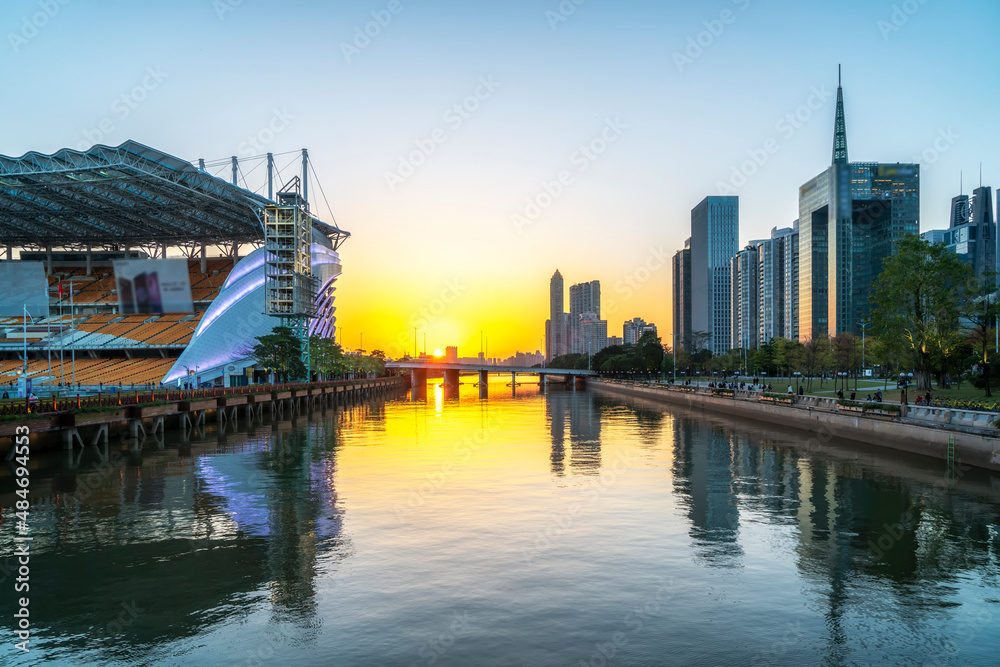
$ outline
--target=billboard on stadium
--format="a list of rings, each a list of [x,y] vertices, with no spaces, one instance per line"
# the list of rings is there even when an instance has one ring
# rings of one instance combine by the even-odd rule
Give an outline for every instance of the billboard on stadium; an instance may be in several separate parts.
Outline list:
[[[7,317],[23,316],[26,308],[30,318],[49,316],[49,306],[48,283],[43,262],[19,261],[0,261],[0,316]]]
[[[150,259],[118,260],[114,261],[114,269],[119,305],[119,312],[123,314],[144,313],[154,314],[171,313],[193,313],[194,309],[187,260],[182,258],[176,259]]]

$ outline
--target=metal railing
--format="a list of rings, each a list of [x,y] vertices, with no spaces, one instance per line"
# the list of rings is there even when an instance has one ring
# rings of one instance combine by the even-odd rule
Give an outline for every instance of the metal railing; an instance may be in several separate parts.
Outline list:
[[[191,401],[301,389],[319,389],[343,386],[368,386],[375,383],[400,380],[393,377],[317,382],[258,384],[227,388],[139,390],[124,392],[100,393],[96,396],[81,396],[47,397],[43,399],[18,399],[0,403],[0,417],[22,415],[44,415],[91,408],[122,407],[148,405],[156,403]]]

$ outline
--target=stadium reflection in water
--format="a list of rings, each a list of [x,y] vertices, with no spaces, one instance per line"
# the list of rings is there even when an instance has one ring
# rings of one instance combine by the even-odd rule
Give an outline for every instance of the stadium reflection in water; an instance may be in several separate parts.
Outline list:
[[[432,382],[423,394],[236,433],[151,450],[113,465],[38,458],[32,474],[34,505],[31,605],[35,633],[30,655],[15,655],[10,625],[0,628],[4,654],[11,664],[81,664],[314,665],[775,664],[995,664],[1000,606],[1000,485],[994,476],[969,470],[950,488],[936,462],[869,451],[849,443],[830,443],[813,452],[801,434],[587,392],[494,383],[485,401],[471,383],[455,394]],[[4,512],[0,533],[5,557],[11,552],[13,491],[9,471],[0,481]],[[11,558],[0,560],[9,587]]]

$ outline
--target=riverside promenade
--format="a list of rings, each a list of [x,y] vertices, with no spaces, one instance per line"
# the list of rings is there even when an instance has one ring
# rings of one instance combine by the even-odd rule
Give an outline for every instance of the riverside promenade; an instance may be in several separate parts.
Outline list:
[[[1000,414],[960,409],[920,406],[901,406],[897,403],[866,403],[811,396],[802,396],[644,382],[592,379],[587,386],[597,392],[629,395],[753,420],[798,428],[814,433],[821,443],[834,438],[843,438],[881,447],[943,459],[951,470],[960,465],[971,466],[1000,471],[1000,431],[993,425]]]
[[[64,449],[89,446],[108,448],[111,433],[126,435],[131,449],[140,449],[147,436],[160,441],[168,423],[179,429],[183,440],[203,431],[207,420],[214,415],[221,432],[237,428],[241,411],[248,423],[262,423],[266,413],[274,421],[281,421],[316,408],[332,407],[409,388],[409,379],[404,376],[325,382],[254,385],[230,388],[120,392],[93,397],[51,398],[35,402],[21,400],[0,406],[0,441],[8,440],[9,444],[0,444],[0,451],[9,462],[13,456],[15,434],[22,434],[27,426],[33,449],[49,447],[61,442]]]

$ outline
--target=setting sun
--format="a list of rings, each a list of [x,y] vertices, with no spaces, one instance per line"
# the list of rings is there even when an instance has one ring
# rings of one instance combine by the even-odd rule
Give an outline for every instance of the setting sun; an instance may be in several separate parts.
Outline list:
[[[442,350],[438,348],[434,350],[434,356],[437,357],[441,357],[444,355],[443,354]]]

